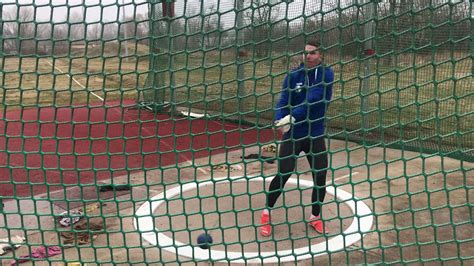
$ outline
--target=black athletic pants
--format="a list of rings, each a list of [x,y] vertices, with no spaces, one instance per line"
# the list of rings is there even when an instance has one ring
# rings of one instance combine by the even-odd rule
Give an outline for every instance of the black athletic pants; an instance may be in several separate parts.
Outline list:
[[[293,141],[289,139],[286,140],[281,143],[279,149],[279,174],[275,176],[270,185],[269,192],[267,199],[267,207],[272,208],[283,190],[285,184],[295,170],[297,157],[302,151],[305,152],[306,156],[312,170],[313,180],[315,184],[312,193],[312,215],[319,216],[321,209],[321,205],[324,200],[326,192],[326,188],[325,187],[328,162],[325,142],[323,137],[313,138],[308,137],[306,138]]]

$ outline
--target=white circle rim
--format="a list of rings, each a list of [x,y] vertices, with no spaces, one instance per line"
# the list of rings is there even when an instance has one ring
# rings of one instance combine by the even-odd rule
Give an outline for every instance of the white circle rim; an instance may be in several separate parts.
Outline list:
[[[165,191],[147,201],[136,210],[134,224],[135,229],[139,231],[141,235],[147,242],[169,252],[186,257],[201,260],[207,260],[237,263],[269,263],[292,262],[311,258],[342,250],[347,247],[358,241],[371,229],[373,222],[373,216],[371,210],[365,203],[344,190],[330,186],[326,187],[327,193],[335,197],[348,206],[354,215],[354,219],[348,228],[341,234],[328,239],[327,242],[318,243],[310,246],[289,250],[280,250],[265,252],[233,252],[210,249],[206,250],[186,244],[177,241],[160,232],[159,228],[154,228],[154,218],[153,214],[156,209],[167,200],[185,192],[196,188],[219,183],[238,182],[261,182],[266,180],[261,177],[250,177],[237,176],[233,177],[225,178],[209,181],[188,183]],[[313,187],[313,182],[308,180],[290,178],[287,183],[309,187]]]

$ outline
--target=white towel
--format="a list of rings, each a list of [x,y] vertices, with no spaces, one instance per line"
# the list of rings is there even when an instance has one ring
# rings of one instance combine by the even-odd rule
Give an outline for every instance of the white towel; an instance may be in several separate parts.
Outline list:
[[[15,249],[21,246],[25,241],[26,240],[25,237],[19,236],[14,236],[10,239],[6,238],[0,239],[0,256],[4,254],[10,250]]]

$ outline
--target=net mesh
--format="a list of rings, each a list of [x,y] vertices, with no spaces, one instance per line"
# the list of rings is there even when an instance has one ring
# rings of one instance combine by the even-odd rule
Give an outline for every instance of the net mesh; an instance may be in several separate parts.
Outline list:
[[[440,151],[459,157],[467,156],[472,157],[472,136],[467,123],[472,117],[472,93],[471,89],[472,73],[470,7],[468,3],[396,1],[364,2],[342,4],[337,1],[302,3],[268,3],[264,1],[243,2],[242,10],[226,2],[209,5],[196,5],[177,2],[178,11],[169,29],[174,37],[170,39],[164,25],[167,20],[158,14],[156,30],[163,32],[156,37],[156,46],[163,49],[161,54],[156,55],[157,61],[166,62],[161,69],[155,69],[169,79],[176,77],[173,83],[156,85],[147,100],[160,95],[158,102],[171,101],[188,107],[243,117],[240,113],[244,113],[244,119],[268,123],[272,118],[273,103],[281,83],[287,71],[298,64],[302,45],[308,37],[318,36],[325,49],[325,58],[339,76],[335,91],[336,95],[328,119],[329,129],[335,129],[334,133],[348,135],[340,137],[361,138],[380,143],[381,141],[401,145],[424,152]],[[236,26],[239,9],[242,16],[241,26]],[[173,95],[161,95],[160,86]],[[376,55],[367,56],[368,49],[375,49]],[[171,53],[167,48],[172,43],[177,43]],[[170,61],[157,59],[165,54]],[[174,90],[167,90],[171,84]]]
[[[258,0],[172,1],[44,1],[2,1],[0,5],[1,107],[0,124],[0,260],[7,262],[162,264],[207,261],[230,263],[278,263],[299,261],[344,264],[473,261],[472,201],[474,142],[472,122],[474,117],[472,14],[472,1],[413,0],[361,1]],[[325,63],[335,71],[333,94],[326,118],[328,155],[328,196],[323,206],[323,219],[333,232],[318,235],[306,227],[311,189],[311,172],[301,154],[296,171],[286,187],[272,221],[276,234],[264,239],[258,232],[260,213],[264,207],[268,182],[277,172],[277,136],[273,129],[274,110],[286,74],[299,65],[306,40],[317,37],[321,43]],[[214,238],[203,250],[197,241],[203,233]]]

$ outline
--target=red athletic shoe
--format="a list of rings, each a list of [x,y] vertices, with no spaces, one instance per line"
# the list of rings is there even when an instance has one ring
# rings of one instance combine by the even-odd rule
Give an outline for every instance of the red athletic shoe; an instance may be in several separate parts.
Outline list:
[[[260,234],[265,237],[267,237],[271,235],[272,227],[271,229],[270,221],[270,217],[269,213],[262,213],[261,217],[261,221]]]
[[[326,233],[328,233],[327,229],[325,227],[323,222],[320,218],[320,216],[312,216],[310,219],[309,223],[312,228],[317,232],[321,234]]]

